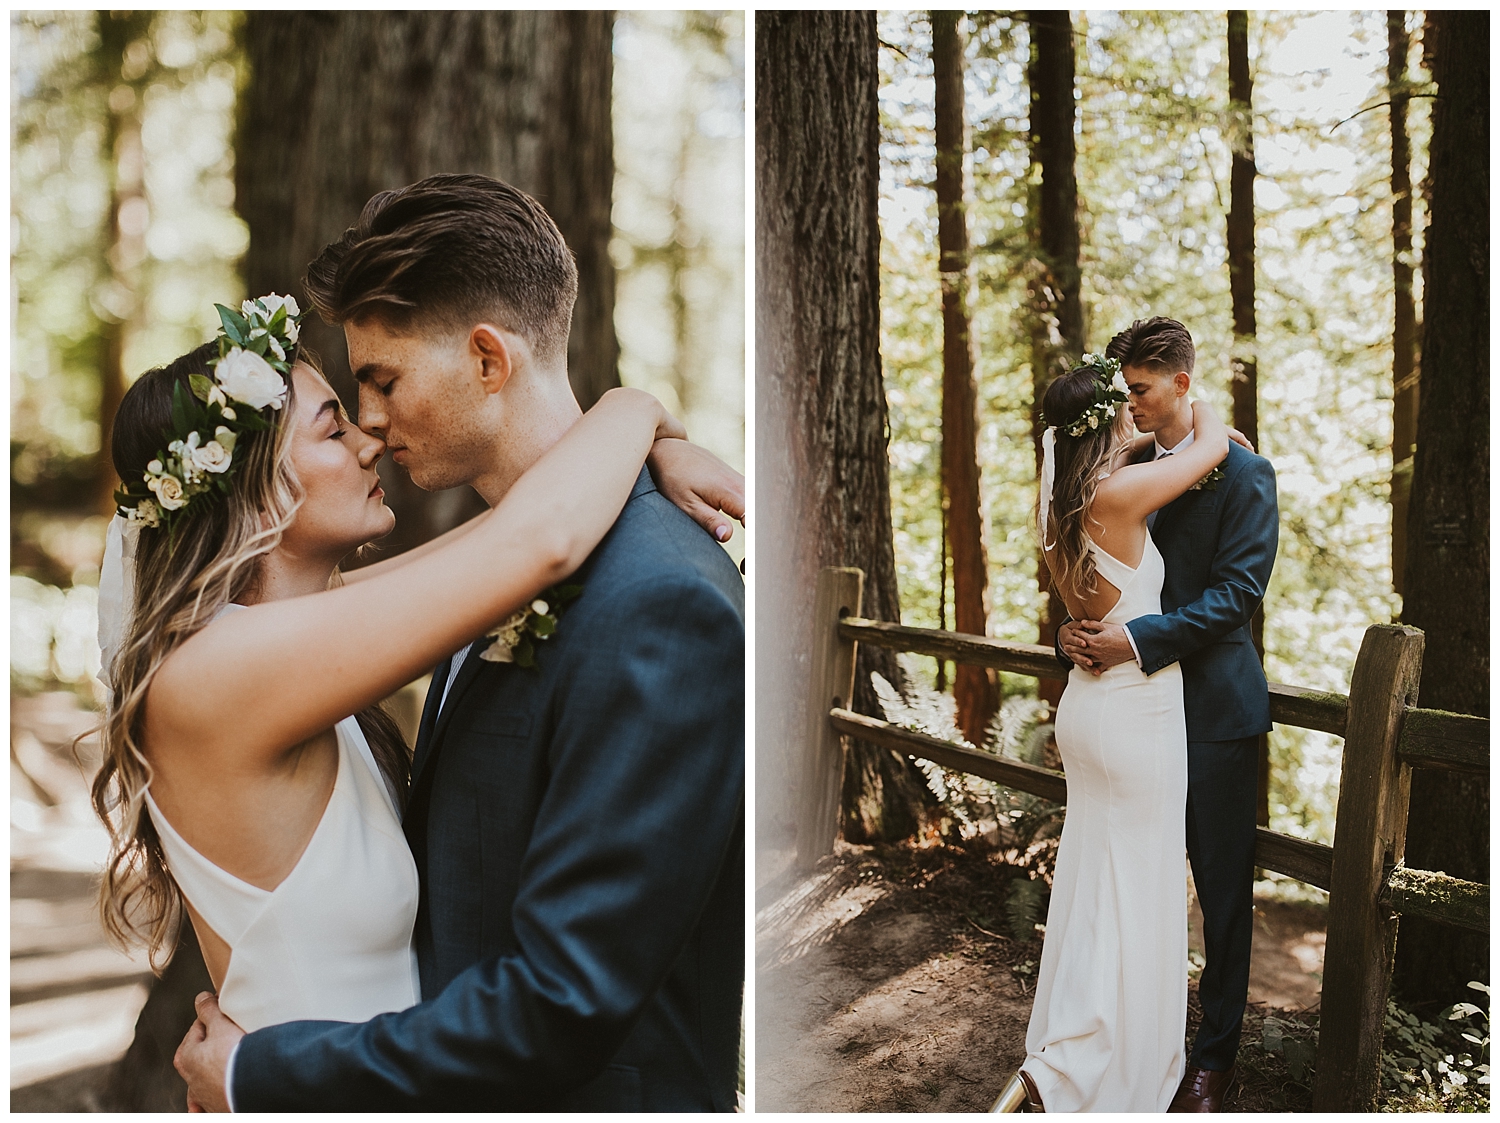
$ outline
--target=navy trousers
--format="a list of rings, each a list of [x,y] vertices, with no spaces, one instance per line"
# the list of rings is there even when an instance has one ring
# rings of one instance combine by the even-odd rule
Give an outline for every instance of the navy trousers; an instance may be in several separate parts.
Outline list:
[[[1188,789],[1186,841],[1194,882],[1204,919],[1205,966],[1198,983],[1203,1016],[1188,1063],[1213,1071],[1227,1071],[1235,1062],[1247,998],[1253,926],[1253,891],[1259,736],[1226,741],[1188,741]]]

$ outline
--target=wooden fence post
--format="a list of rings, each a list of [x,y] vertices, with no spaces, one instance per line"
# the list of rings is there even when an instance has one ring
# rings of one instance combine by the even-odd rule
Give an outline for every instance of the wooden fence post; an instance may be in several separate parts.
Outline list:
[[[1396,753],[1404,709],[1416,702],[1425,638],[1420,630],[1396,625],[1376,625],[1368,628],[1352,675],[1333,852],[1324,973],[1313,1107],[1315,1111],[1368,1111],[1378,1087],[1381,1041],[1397,926],[1396,916],[1378,901],[1388,868],[1403,858],[1411,773]]]
[[[849,705],[852,695],[857,644],[839,637],[838,626],[841,618],[860,615],[864,574],[861,569],[828,567],[820,571],[815,595],[806,732],[799,776],[797,831],[797,865],[806,872],[822,857],[831,852],[838,833],[844,757],[842,736],[829,724],[830,709]]]

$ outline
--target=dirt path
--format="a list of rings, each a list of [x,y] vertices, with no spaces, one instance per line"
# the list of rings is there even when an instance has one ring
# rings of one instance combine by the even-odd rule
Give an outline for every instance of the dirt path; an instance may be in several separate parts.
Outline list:
[[[1040,939],[1017,941],[1003,935],[1005,869],[957,848],[841,848],[803,881],[786,879],[764,888],[758,900],[755,1105],[759,1111],[985,1111],[1022,1060]],[[1316,1003],[1320,980],[1323,920],[1317,907],[1258,899],[1251,1000],[1246,1039],[1254,1049],[1261,1019],[1271,1009],[1303,1010]],[[1254,1111],[1266,1106],[1254,1095],[1233,1109]]]

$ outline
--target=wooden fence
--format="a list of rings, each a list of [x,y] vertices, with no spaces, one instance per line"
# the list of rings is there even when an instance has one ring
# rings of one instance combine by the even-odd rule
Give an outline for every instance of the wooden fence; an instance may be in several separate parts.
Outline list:
[[[1399,914],[1407,914],[1487,933],[1489,887],[1402,865],[1413,767],[1489,774],[1489,720],[1415,707],[1424,645],[1424,633],[1409,627],[1375,624],[1365,634],[1347,696],[1276,683],[1268,684],[1272,717],[1277,723],[1331,733],[1345,738],[1334,845],[1330,847],[1257,827],[1256,865],[1328,890],[1329,906],[1313,1109],[1323,1111],[1367,1111],[1378,1088],[1381,1039]],[[845,705],[851,696],[858,642],[1041,678],[1061,678],[1060,668],[1048,647],[860,619],[864,572],[849,567],[822,570],[815,597],[815,644],[810,667],[812,698],[828,699],[811,707],[806,754],[799,779],[798,860],[806,868],[831,851],[837,835],[845,735],[1059,802],[1067,800],[1065,774],[954,744],[853,712]]]

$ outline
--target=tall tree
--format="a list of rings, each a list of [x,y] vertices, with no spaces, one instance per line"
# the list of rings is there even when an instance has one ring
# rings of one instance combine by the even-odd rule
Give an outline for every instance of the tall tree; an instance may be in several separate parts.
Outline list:
[[[95,13],[98,44],[95,58],[106,107],[104,154],[109,163],[110,198],[106,242],[112,300],[111,316],[103,323],[99,405],[100,451],[96,466],[95,503],[102,512],[114,513],[113,493],[120,484],[112,464],[111,439],[113,421],[126,387],[123,362],[126,335],[140,307],[139,270],[147,255],[145,236],[150,217],[145,192],[145,163],[141,137],[143,96],[156,68],[149,38],[151,13],[147,11],[99,11]]]
[[[1042,400],[1048,385],[1084,352],[1085,329],[1079,262],[1078,196],[1075,169],[1075,51],[1069,10],[1030,11],[1031,50],[1028,72],[1031,100],[1030,122],[1032,164],[1041,181],[1032,198],[1036,250],[1028,278],[1033,384],[1032,424],[1038,480],[1041,475]],[[1038,584],[1047,599],[1039,629],[1039,643],[1051,645],[1067,609],[1051,585],[1046,563],[1038,553]],[[1040,695],[1055,706],[1061,695],[1061,681],[1039,679]]]
[[[756,745],[758,848],[789,848],[792,844],[791,761],[804,736],[810,708],[828,702],[807,696],[813,596],[818,573],[825,566],[857,566],[866,572],[863,613],[874,619],[899,621],[889,490],[885,400],[880,353],[878,188],[877,37],[873,11],[761,11],[756,15],[756,338],[758,525],[775,528],[757,551]],[[915,830],[927,790],[917,770],[891,750],[868,747],[850,755],[845,771],[845,836],[857,840],[903,837]],[[879,714],[869,675],[876,671],[899,684],[898,668],[889,651],[860,647],[854,707]]]
[[[1254,184],[1256,175],[1252,103],[1252,83],[1248,51],[1248,11],[1232,10],[1228,12],[1228,57],[1231,157],[1230,206],[1227,221],[1227,249],[1233,325],[1233,346],[1230,365],[1233,425],[1258,446],[1258,388],[1257,384]],[[1269,826],[1270,755],[1268,734],[1260,735],[1257,820],[1260,825]],[[1252,618],[1252,637],[1258,656],[1264,661],[1264,610],[1262,605]]]
[[[1436,86],[1429,161],[1430,215],[1426,237],[1421,400],[1408,522],[1403,622],[1423,629],[1428,637],[1419,696],[1422,707],[1488,715],[1489,655],[1489,335],[1488,328],[1489,80],[1489,15],[1483,11],[1431,10],[1423,37]],[[1407,865],[1488,883],[1489,778],[1419,769],[1413,775],[1406,847]],[[1394,986],[1407,1000],[1441,1006],[1463,998],[1469,980],[1488,981],[1488,937],[1412,918],[1403,918],[1397,948]]]
[[[1387,11],[1388,43],[1387,77],[1390,108],[1394,310],[1393,331],[1393,463],[1391,487],[1392,521],[1392,582],[1395,593],[1404,593],[1407,520],[1420,393],[1416,347],[1418,340],[1412,264],[1413,241],[1410,166],[1410,141],[1407,126],[1409,95],[1407,60],[1410,48],[1405,10]]]
[[[948,554],[952,562],[956,630],[981,636],[988,631],[988,582],[977,446],[977,401],[974,371],[974,344],[970,329],[970,306],[974,284],[967,217],[966,151],[967,147],[964,89],[964,37],[960,27],[961,11],[932,11],[931,16],[935,86],[936,173],[943,322],[942,487]],[[996,675],[986,668],[960,665],[955,674],[954,689],[959,727],[971,743],[982,744],[997,707]]]
[[[577,258],[581,284],[567,353],[574,390],[585,409],[618,380],[613,312],[615,279],[609,252],[613,167],[611,104],[613,16],[601,11],[391,11],[383,12],[250,12],[243,30],[250,76],[240,102],[236,206],[251,230],[243,271],[249,292],[298,292],[306,263],[355,220],[370,196],[438,172],[478,172],[502,179],[536,196],[552,215]],[[480,507],[469,488],[427,497],[398,470],[382,464],[382,479],[399,524],[387,544],[396,552],[440,533]],[[341,335],[310,318],[309,342],[325,358],[333,385],[344,395],[352,392]]]

